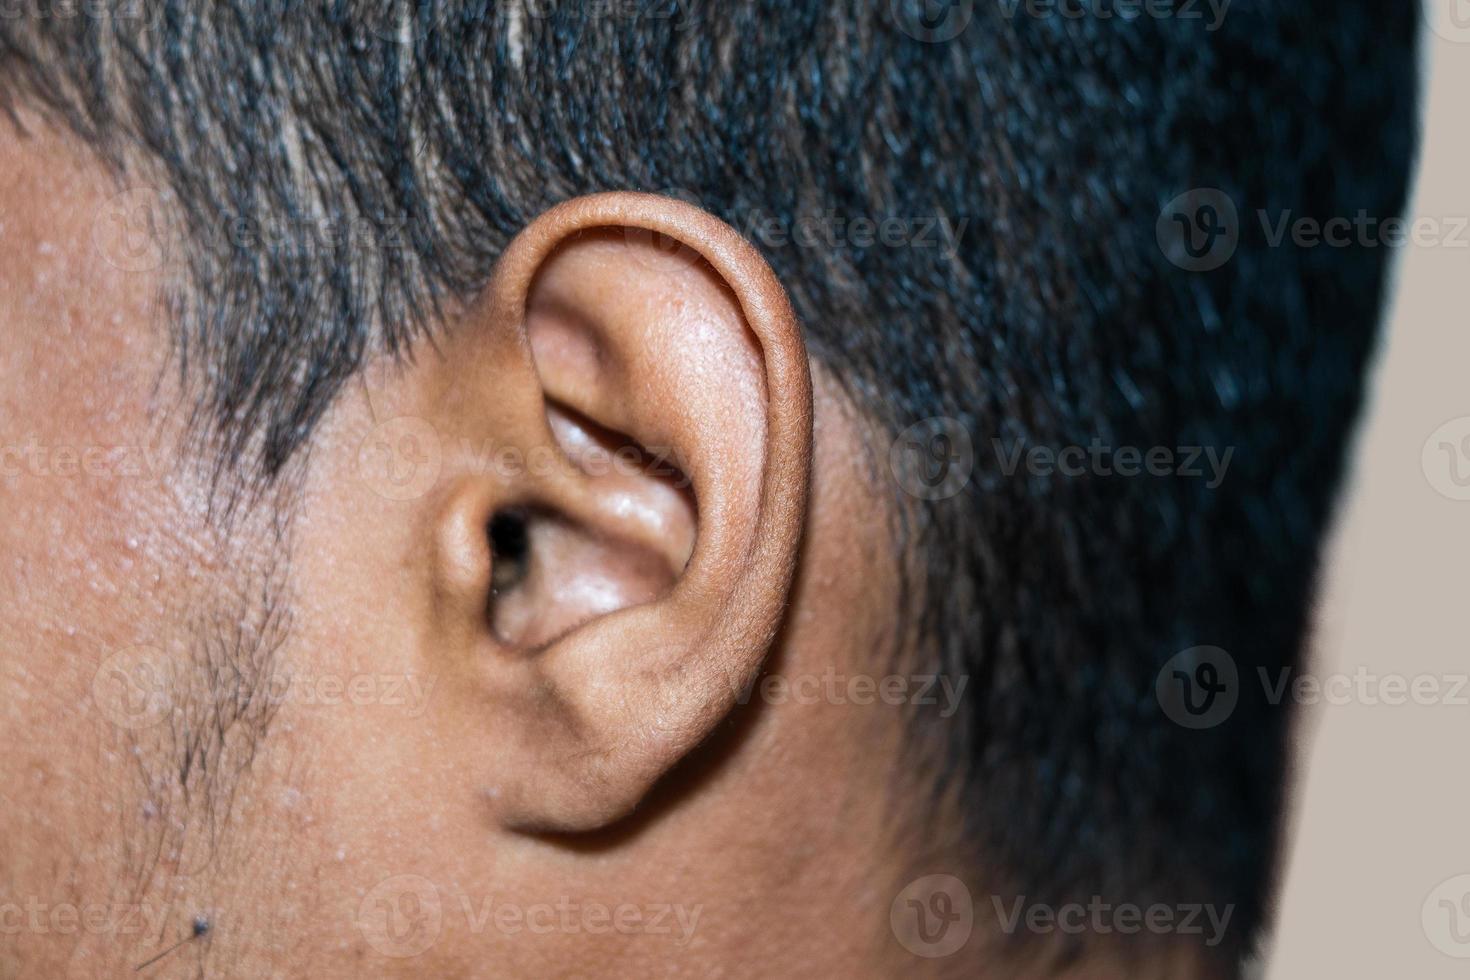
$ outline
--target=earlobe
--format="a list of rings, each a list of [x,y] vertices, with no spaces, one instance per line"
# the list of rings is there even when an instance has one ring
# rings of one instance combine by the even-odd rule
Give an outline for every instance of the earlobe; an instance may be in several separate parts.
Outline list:
[[[784,292],[760,254],[720,220],[679,201],[638,194],[608,194],[564,203],[529,226],[503,255],[484,298],[446,340],[443,369],[458,374],[440,405],[472,440],[515,441],[522,468],[479,470],[449,456],[446,489],[433,516],[436,607],[444,617],[426,648],[458,677],[455,730],[497,747],[474,765],[501,822],[519,829],[566,832],[598,828],[624,815],[736,707],[738,693],[755,677],[781,623],[804,524],[811,451],[811,382],[804,344]]]

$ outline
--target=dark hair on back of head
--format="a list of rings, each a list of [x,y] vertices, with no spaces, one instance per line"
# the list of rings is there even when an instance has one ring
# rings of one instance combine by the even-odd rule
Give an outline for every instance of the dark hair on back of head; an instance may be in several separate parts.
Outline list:
[[[913,563],[914,664],[968,680],[964,708],[951,719],[915,718],[915,768],[958,800],[980,878],[1039,902],[1211,903],[1234,908],[1219,963],[1246,955],[1267,915],[1288,752],[1289,707],[1270,704],[1257,673],[1299,666],[1320,552],[1375,337],[1389,255],[1385,248],[1272,246],[1254,216],[1391,218],[1402,210],[1414,139],[1416,7],[1349,0],[1233,4],[1217,24],[1195,4],[1148,5],[1146,17],[1038,15],[1028,4],[953,4],[971,20],[953,39],[925,39],[905,0],[891,2],[403,3],[138,0],[134,18],[85,16],[0,22],[4,95],[51,111],[116,165],[149,173],[172,188],[191,243],[190,287],[177,298],[179,350],[223,459],[248,480],[271,481],[299,454],[324,411],[370,355],[404,351],[483,284],[506,241],[543,209],[574,195],[613,189],[675,190],[743,229],[861,218],[907,222],[905,241],[754,239],[788,288],[814,349],[881,432],[945,416],[972,435],[975,471],[961,493],[929,503],[892,488],[902,544]],[[1006,466],[1012,448],[1087,446],[1206,447],[1234,451],[1219,486],[1181,476],[1046,475]],[[1183,728],[1162,710],[1153,681],[1174,653],[1203,644],[1228,650],[1242,680],[1234,713],[1211,729]],[[1192,272],[1169,262],[1155,232],[1165,202],[1195,187],[1216,188],[1239,207],[1239,246],[1219,269]],[[960,232],[951,244],[922,231],[942,215]],[[331,246],[302,228],[358,229]]]

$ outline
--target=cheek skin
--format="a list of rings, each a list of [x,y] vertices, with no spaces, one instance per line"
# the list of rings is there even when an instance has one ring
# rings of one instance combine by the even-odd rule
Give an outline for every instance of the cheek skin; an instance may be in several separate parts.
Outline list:
[[[93,673],[109,648],[143,641],[138,624],[158,621],[166,610],[154,592],[187,546],[177,536],[158,428],[149,425],[151,384],[164,362],[158,331],[150,325],[154,284],[109,265],[91,248],[89,228],[102,184],[94,173],[64,166],[68,158],[53,142],[0,140],[0,202],[0,332],[7,340],[0,366],[0,489],[7,517],[0,525],[0,592],[13,599],[0,612],[0,641],[7,670],[51,699],[41,717],[18,716],[7,697],[7,744],[31,745],[35,731],[60,731],[51,715],[87,701]],[[96,723],[96,718],[73,718],[77,724]]]
[[[125,681],[169,658],[182,663],[195,653],[190,626],[227,595],[245,558],[227,550],[206,521],[207,487],[202,471],[178,464],[183,413],[158,299],[164,269],[127,267],[100,249],[96,230],[119,189],[63,141],[29,119],[30,138],[0,137],[0,464],[0,746],[0,788],[0,892],[80,907],[113,901],[118,887],[132,888],[161,926],[184,914],[208,876],[156,888],[169,871],[171,826],[194,820],[172,801],[179,783],[170,759],[178,736],[167,720],[129,715]],[[27,930],[18,937],[17,957],[40,975],[58,975],[67,962],[85,973],[123,975],[136,965],[142,930],[122,937],[81,930],[64,938]]]

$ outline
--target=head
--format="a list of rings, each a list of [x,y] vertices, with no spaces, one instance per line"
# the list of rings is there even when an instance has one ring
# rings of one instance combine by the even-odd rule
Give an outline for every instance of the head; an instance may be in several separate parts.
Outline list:
[[[8,974],[148,968],[160,975],[643,975],[657,970],[890,974],[1235,975],[1265,935],[1288,771],[1292,715],[1255,676],[1301,663],[1316,574],[1385,287],[1385,249],[1274,244],[1256,214],[1391,218],[1402,208],[1413,141],[1415,11],[1311,1],[1196,18],[1171,5],[1139,19],[986,5],[816,4],[336,3],[279,11],[265,3],[147,1],[0,21],[0,330],[2,737],[0,883],[20,908],[0,959]],[[1239,209],[1233,252],[1219,263],[1184,260],[1166,244],[1170,201],[1208,187]],[[1204,726],[1182,723],[1156,682],[1218,647],[1236,672],[1232,710]],[[1109,908],[1169,908],[1172,925],[1128,928]]]

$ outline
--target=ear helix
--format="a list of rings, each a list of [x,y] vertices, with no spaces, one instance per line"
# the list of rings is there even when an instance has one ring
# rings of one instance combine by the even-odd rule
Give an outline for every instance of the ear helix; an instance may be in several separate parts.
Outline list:
[[[460,412],[526,457],[538,449],[545,463],[520,472],[483,474],[447,459],[458,481],[447,489],[435,539],[440,570],[435,600],[457,625],[441,627],[442,651],[463,671],[465,703],[479,705],[494,752],[482,760],[494,773],[493,808],[506,826],[539,831],[581,831],[603,826],[632,810],[658,779],[706,738],[734,706],[742,685],[757,674],[783,616],[805,515],[811,452],[811,382],[804,346],[784,292],[759,253],[723,222],[687,204],[647,195],[613,193],[567,202],[534,221],[503,254],[479,307],[467,312],[454,370],[470,384],[454,394]],[[729,329],[750,332],[757,345],[764,417],[751,422],[760,437],[742,442],[755,454],[751,486],[724,486],[729,467],[718,442],[731,436],[709,420],[690,424],[690,438],[717,440],[686,455],[700,524],[692,555],[662,598],[590,620],[540,649],[515,652],[486,629],[497,560],[494,527],[498,515],[515,508],[544,509],[589,526],[615,526],[616,519],[585,476],[560,452],[546,459],[545,448],[557,446],[526,330],[527,302],[538,272],[561,243],[589,229],[640,228],[686,243],[735,296],[740,319]],[[513,391],[474,390],[474,379],[515,376]]]

